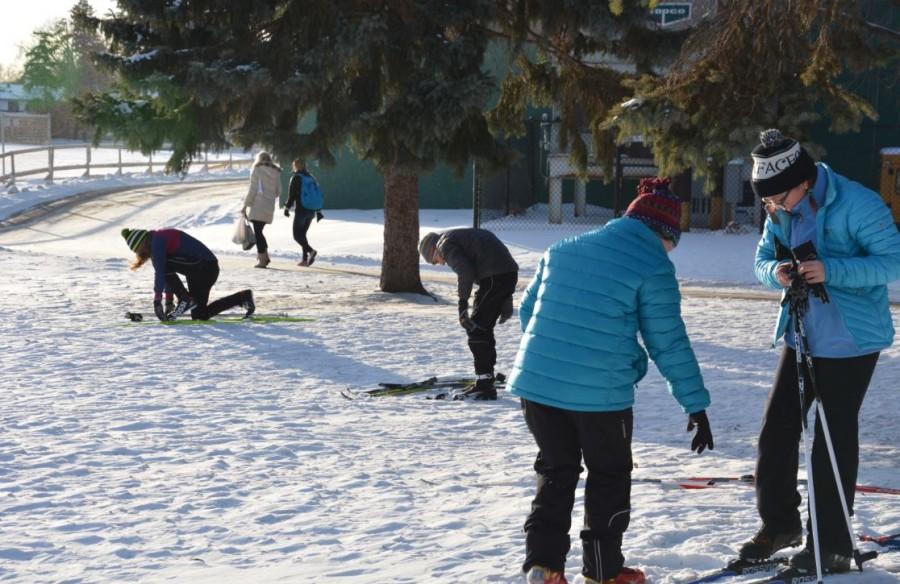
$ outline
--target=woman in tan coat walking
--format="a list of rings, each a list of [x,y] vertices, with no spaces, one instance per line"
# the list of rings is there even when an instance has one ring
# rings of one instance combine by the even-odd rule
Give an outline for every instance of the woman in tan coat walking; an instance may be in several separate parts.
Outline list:
[[[267,251],[268,247],[263,231],[265,225],[273,222],[275,204],[279,201],[282,191],[281,168],[274,163],[269,152],[261,151],[257,155],[252,169],[248,191],[241,211],[252,223],[256,240],[257,252],[257,268],[266,268],[270,261]]]

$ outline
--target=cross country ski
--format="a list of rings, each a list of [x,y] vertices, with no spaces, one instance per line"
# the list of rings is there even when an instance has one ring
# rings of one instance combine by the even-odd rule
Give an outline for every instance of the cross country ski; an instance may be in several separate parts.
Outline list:
[[[430,393],[429,399],[443,399],[456,400],[465,399],[467,391],[473,389],[476,384],[476,378],[471,376],[447,376],[443,377],[433,376],[419,381],[406,383],[380,383],[370,388],[345,388],[341,390],[341,396],[348,400],[404,396],[414,394]],[[494,379],[495,387],[499,389],[504,387],[506,377],[502,374],[498,373]]]
[[[802,574],[789,567],[789,556],[779,556],[760,560],[748,560],[739,558],[729,561],[725,567],[705,573],[691,580],[681,582],[680,584],[703,584],[716,582],[737,576],[756,574],[773,571],[781,569],[778,574],[765,578],[752,581],[747,584],[760,584],[765,583],[776,584],[780,582],[787,584],[797,584],[801,582],[816,582],[815,574]],[[866,561],[884,553],[900,551],[900,533],[884,536],[858,535],[858,541],[874,543],[878,546],[878,551],[864,554]]]
[[[689,490],[698,490],[731,484],[755,486],[755,477],[751,474],[738,476],[683,477],[661,478],[633,478],[632,482],[658,484],[662,486],[671,486]],[[865,494],[886,495],[900,495],[900,488],[874,485],[864,485],[858,484],[855,488],[856,492]],[[806,479],[798,479],[798,484],[807,485]]]
[[[154,319],[145,319],[142,313],[127,311],[124,317],[131,322],[126,324],[177,326],[204,325],[231,324],[252,323],[261,324],[311,322],[316,319],[305,317],[294,317],[283,313],[270,315],[262,314],[256,314],[249,316],[221,316],[206,320],[184,319],[175,319],[164,321]]]

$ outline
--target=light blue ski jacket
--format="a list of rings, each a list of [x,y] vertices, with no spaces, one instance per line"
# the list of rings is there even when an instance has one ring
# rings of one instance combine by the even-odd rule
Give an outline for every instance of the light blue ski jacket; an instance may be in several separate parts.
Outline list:
[[[831,301],[836,304],[847,328],[860,350],[867,354],[878,351],[892,345],[894,334],[886,284],[900,278],[900,234],[893,222],[890,211],[875,192],[836,173],[824,163],[817,163],[825,172],[827,186],[824,204],[816,213],[817,255],[825,266],[825,286]],[[757,278],[762,284],[775,289],[782,289],[775,275],[777,265],[783,261],[776,260],[775,239],[789,249],[791,220],[787,213],[780,211],[767,219],[756,253],[755,268]],[[776,323],[773,344],[784,335],[789,320],[788,307],[783,305]]]
[[[669,390],[687,414],[707,408],[710,402],[680,314],[680,295],[674,269],[658,236],[641,221],[626,217],[609,222],[604,228],[557,242],[545,253],[519,307],[520,324],[524,334],[508,383],[512,393],[530,401],[575,411],[616,411],[631,407],[634,402],[636,384],[647,373],[648,355],[636,337],[639,331],[650,356],[669,383]]]

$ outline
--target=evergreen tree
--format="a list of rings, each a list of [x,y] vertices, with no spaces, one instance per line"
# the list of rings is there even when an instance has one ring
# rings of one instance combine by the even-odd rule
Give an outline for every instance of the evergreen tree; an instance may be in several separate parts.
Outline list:
[[[333,151],[349,142],[363,159],[372,161],[385,179],[385,229],[381,290],[423,292],[418,269],[418,177],[442,161],[461,171],[474,158],[498,164],[506,153],[489,132],[482,109],[496,82],[481,70],[490,35],[478,23],[490,19],[493,4],[488,0],[375,2],[363,0],[269,0],[236,3],[226,0],[183,0],[173,4],[149,0],[121,0],[115,17],[96,20],[109,44],[104,61],[129,81],[117,93],[97,94],[81,101],[81,111],[101,132],[110,131],[145,149],[157,148],[164,140],[174,146],[169,169],[181,170],[204,148],[268,146],[283,163],[295,157],[316,158],[328,165],[334,162]],[[314,121],[310,131],[297,130],[305,116]]]
[[[560,148],[571,152],[571,159],[576,168],[584,170],[588,163],[589,147],[581,133],[590,131],[594,149],[594,158],[605,167],[610,177],[615,150],[614,129],[603,126],[613,109],[633,94],[626,82],[644,74],[651,76],[675,58],[688,32],[663,30],[650,23],[650,10],[657,0],[570,0],[564,1],[514,0],[509,2],[498,1],[498,17],[489,24],[495,34],[509,41],[517,69],[503,82],[503,92],[497,107],[489,114],[492,128],[514,134],[522,134],[526,108],[530,105],[552,106],[558,115]]]
[[[503,31],[515,41],[521,72],[505,81],[503,98],[491,117],[494,126],[508,130],[518,125],[525,103],[532,101],[555,106],[562,114],[561,146],[571,148],[576,166],[586,167],[586,151],[576,132],[585,126],[592,131],[599,161],[611,168],[615,141],[640,136],[652,149],[661,174],[673,175],[688,168],[715,180],[722,165],[736,156],[745,156],[756,143],[759,130],[777,126],[787,134],[808,141],[810,127],[826,116],[834,132],[857,130],[862,119],[876,117],[872,106],[852,90],[852,78],[846,75],[881,66],[897,57],[900,34],[885,23],[869,22],[864,14],[881,0],[709,0],[709,13],[691,30],[676,34],[665,34],[647,18],[656,0],[628,0],[548,2],[523,0],[512,3]],[[527,49],[529,42],[540,49],[533,58]],[[883,18],[884,9],[870,11]],[[705,3],[694,2],[695,11]]]
[[[870,104],[851,89],[847,73],[857,73],[885,64],[897,51],[899,35],[863,19],[862,2],[842,0],[758,0],[752,3],[722,0],[715,16],[697,28],[683,48],[682,55],[662,81],[644,76],[633,83],[636,99],[630,104],[616,109],[605,127],[617,127],[620,136],[639,134],[651,143],[662,172],[671,173],[691,166],[709,177],[715,169],[736,156],[744,157],[757,142],[759,130],[777,126],[786,134],[807,141],[811,126],[825,118],[834,132],[857,131],[863,118],[876,119],[876,113]]]

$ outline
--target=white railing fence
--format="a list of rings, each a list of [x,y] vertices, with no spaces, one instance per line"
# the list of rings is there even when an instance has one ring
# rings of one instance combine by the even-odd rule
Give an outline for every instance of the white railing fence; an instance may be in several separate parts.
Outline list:
[[[16,182],[27,177],[42,177],[46,183],[52,183],[58,178],[87,177],[111,174],[121,175],[125,169],[140,169],[149,174],[163,170],[170,154],[165,150],[145,155],[112,143],[103,143],[96,146],[87,143],[77,144],[54,145],[8,151],[0,154],[0,185],[12,190],[16,188]],[[231,151],[214,154],[206,153],[192,162],[191,171],[207,172],[211,170],[230,170],[236,167],[249,167],[255,159],[249,154],[234,155]]]

